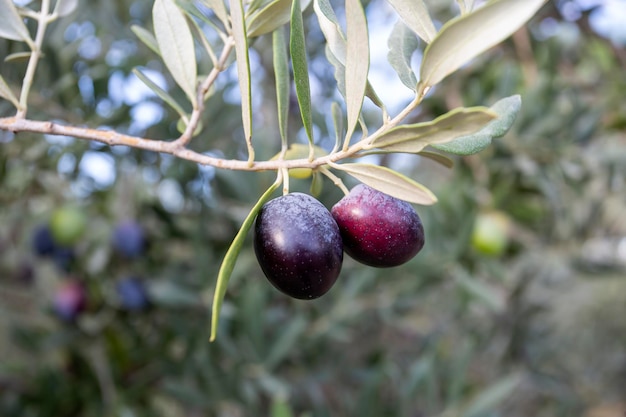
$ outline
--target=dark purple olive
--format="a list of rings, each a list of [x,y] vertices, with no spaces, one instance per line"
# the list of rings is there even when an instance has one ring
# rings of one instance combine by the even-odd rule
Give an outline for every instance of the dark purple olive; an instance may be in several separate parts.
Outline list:
[[[79,281],[73,280],[67,280],[57,289],[54,295],[52,307],[55,314],[62,320],[68,322],[72,322],[76,320],[80,314],[85,310],[87,297],[85,288]]]
[[[144,284],[142,280],[136,277],[126,277],[117,282],[116,287],[117,294],[122,308],[131,311],[138,311],[146,309],[149,304],[149,298]]]
[[[268,279],[277,289],[290,296],[300,299],[314,299],[326,293],[336,281],[341,269],[343,258],[343,247],[338,227],[327,208],[308,194],[292,193],[277,198],[265,204],[258,214],[255,225],[254,244],[255,253],[262,270]]]
[[[339,227],[343,241],[345,251],[354,259],[366,265],[377,267],[391,267],[403,264],[413,258],[422,248],[424,244],[424,230],[419,216],[409,203],[390,196],[363,184],[359,184],[355,187],[330,210]]]
[[[47,224],[43,224],[35,228],[33,232],[32,239],[32,244],[33,252],[38,256],[44,257],[52,255],[57,247],[54,241],[50,228]]]
[[[143,227],[138,223],[132,220],[126,220],[117,224],[113,232],[112,239],[112,244],[116,251],[126,258],[137,258],[143,254],[146,244]]]

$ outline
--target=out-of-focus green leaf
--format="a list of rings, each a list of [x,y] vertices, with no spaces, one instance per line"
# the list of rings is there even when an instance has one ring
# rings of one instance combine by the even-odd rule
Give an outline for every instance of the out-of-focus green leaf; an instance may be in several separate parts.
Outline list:
[[[476,133],[470,135],[459,137],[449,142],[445,143],[433,144],[433,148],[446,152],[459,155],[470,155],[481,151],[491,144],[492,139],[505,135],[512,126],[521,108],[521,96],[515,95],[499,100],[490,108],[498,117],[491,121]]]
[[[457,284],[470,295],[478,300],[479,300],[489,308],[495,312],[502,312],[505,307],[505,301],[502,296],[486,284],[466,274],[457,275]]]
[[[173,0],[155,0],[153,8],[153,21],[156,40],[164,62],[176,82],[186,94],[195,107],[196,99],[197,69],[194,41],[187,21],[184,15]]]
[[[363,163],[345,163],[343,164],[331,164],[333,168],[343,171],[369,186],[396,198],[413,203],[423,205],[433,205],[437,200],[436,196],[424,186],[409,178],[391,169],[381,166]]]
[[[138,78],[160,98],[165,102],[171,106],[181,117],[186,117],[187,115],[181,105],[168,93],[160,87],[155,83],[148,77],[138,69],[134,68],[132,71]]]
[[[364,99],[366,89],[369,66],[369,48],[367,23],[364,11],[362,6],[360,0],[346,0],[345,5],[347,27],[346,54],[346,92],[347,124],[346,145],[355,130],[360,114]]]
[[[444,25],[425,51],[420,70],[420,81],[424,87],[433,86],[478,55],[507,38],[531,18],[547,0],[495,0],[474,11],[451,20]]]
[[[252,108],[251,85],[251,78],[249,54],[249,47],[245,23],[243,0],[230,0],[230,6],[232,30],[232,34],[234,38],[237,61],[238,80],[241,93],[241,103],[243,127],[245,139],[248,146],[249,158],[251,162],[254,158],[254,151],[251,145],[252,131]]]
[[[161,53],[156,39],[153,34],[144,28],[137,25],[131,25],[131,29],[136,36],[149,48],[158,55],[161,56]]]
[[[59,17],[63,17],[68,15],[72,13],[77,8],[78,4],[78,0],[57,0],[54,11]]]
[[[285,326],[275,340],[269,351],[269,353],[265,363],[268,369],[272,369],[282,361],[287,356],[307,327],[307,323],[302,316],[297,316],[292,320],[290,320],[289,324]]]
[[[230,27],[230,23],[227,10],[225,4],[223,0],[201,0],[203,4],[212,10],[218,18],[224,25],[227,29]]]
[[[11,102],[15,107],[19,108],[19,102],[7,84],[2,76],[0,74],[0,97],[1,97]]]
[[[436,30],[423,0],[387,0],[397,12],[406,25],[422,39],[426,42],[429,43],[436,37]]]
[[[473,400],[460,416],[463,417],[479,417],[491,412],[501,403],[509,397],[522,381],[522,376],[519,374],[513,374],[500,379],[488,387]]]
[[[388,151],[414,153],[420,152],[428,145],[447,142],[464,135],[476,132],[496,117],[495,113],[484,107],[473,107],[471,108],[457,108],[429,122],[398,126],[375,139],[370,147],[381,148]]]
[[[413,32],[412,33],[400,19],[394,26],[389,38],[388,43],[389,50],[388,55],[388,61],[398,75],[401,82],[411,90],[416,91],[417,87],[417,78],[411,66],[411,58],[413,54],[417,49],[419,45],[418,39]]]
[[[271,410],[270,417],[293,417],[294,415],[292,410],[287,402],[281,399],[275,399],[272,404]]]
[[[244,243],[248,232],[252,226],[258,213],[267,200],[268,201],[274,191],[279,187],[282,182],[282,178],[278,178],[276,182],[271,185],[259,199],[248,214],[226,253],[219,270],[213,301],[211,323],[211,330],[210,341],[216,340],[219,321],[221,307],[227,288],[229,280],[235,265],[236,260]]]
[[[154,304],[170,307],[182,307],[199,306],[201,303],[201,299],[197,292],[179,285],[176,283],[168,280],[152,281],[147,288],[150,299]]]
[[[305,36],[301,8],[299,0],[294,0],[292,6],[291,14],[290,37],[290,51],[292,62],[296,94],[304,127],[311,147],[313,143],[312,115],[309,76],[307,60]]]
[[[26,52],[21,52],[13,53],[8,55],[4,58],[4,62],[19,61],[26,61],[31,58],[32,52],[30,51],[24,51]]]
[[[26,27],[18,13],[16,8],[12,0],[0,0],[0,37],[18,41],[26,41],[33,50],[34,45],[27,28]]]
[[[290,79],[287,46],[284,30],[282,28],[273,31],[273,60],[275,75],[276,91],[277,99],[279,131],[283,147],[286,147],[288,139],[289,93],[290,87]]]

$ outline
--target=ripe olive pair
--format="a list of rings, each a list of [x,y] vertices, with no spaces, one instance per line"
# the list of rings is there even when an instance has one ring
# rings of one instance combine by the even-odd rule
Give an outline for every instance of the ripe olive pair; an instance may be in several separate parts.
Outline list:
[[[255,253],[265,275],[275,287],[286,294],[298,299],[314,299],[326,293],[335,282],[341,270],[344,249],[355,260],[374,267],[391,267],[405,263],[416,255],[424,246],[424,232],[420,218],[410,204],[378,191],[361,183],[355,187],[329,211],[318,201],[307,194],[293,193],[274,199],[263,206],[256,219],[254,242]]]

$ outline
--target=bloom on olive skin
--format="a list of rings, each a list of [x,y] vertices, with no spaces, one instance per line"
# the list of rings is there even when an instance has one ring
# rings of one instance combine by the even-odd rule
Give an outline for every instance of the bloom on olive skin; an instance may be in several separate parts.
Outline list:
[[[358,184],[330,210],[340,229],[345,251],[354,259],[366,265],[377,267],[391,267],[400,265],[410,260],[423,248],[425,240],[423,226],[418,215],[410,203],[397,199],[363,184]]]
[[[312,299],[322,296],[334,285],[341,270],[343,258],[343,247],[339,230],[329,211],[316,199],[306,194],[292,193],[277,198],[265,204],[258,214],[255,225],[254,242],[255,253],[262,270],[270,282],[279,290],[286,294],[299,299]]]

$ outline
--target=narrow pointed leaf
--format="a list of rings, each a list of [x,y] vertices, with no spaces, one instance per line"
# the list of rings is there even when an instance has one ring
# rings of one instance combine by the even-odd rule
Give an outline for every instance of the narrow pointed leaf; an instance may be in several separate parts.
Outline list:
[[[155,0],[153,11],[153,21],[156,40],[164,62],[176,82],[185,93],[191,102],[195,105],[196,101],[197,67],[193,37],[186,19],[184,15],[173,0]]]
[[[346,136],[348,141],[354,131],[360,115],[364,99],[367,83],[367,79],[369,68],[369,39],[365,14],[361,4],[360,0],[346,0],[345,6],[347,27],[346,66],[345,72],[346,86],[347,126],[348,131]]]
[[[454,165],[454,161],[446,156],[435,152],[425,151],[421,151],[417,153],[417,154],[421,156],[432,160],[448,168],[452,168]]]
[[[396,198],[413,203],[423,205],[430,205],[435,203],[437,199],[433,193],[424,186],[409,178],[397,172],[386,167],[376,165],[361,163],[347,163],[343,164],[332,164],[333,168],[343,171],[369,186]]]
[[[24,51],[26,52],[21,52],[13,53],[8,55],[4,58],[4,62],[8,62],[25,61],[29,60],[33,52],[29,51]]]
[[[335,145],[334,149],[337,150],[341,145],[341,139],[344,133],[344,116],[341,107],[336,101],[331,104],[331,113],[332,117],[335,136]]]
[[[153,34],[144,28],[140,26],[136,25],[131,25],[131,29],[136,36],[150,49],[158,55],[161,56],[161,53],[156,39]]]
[[[222,303],[225,296],[229,280],[234,268],[236,260],[246,239],[247,234],[251,228],[258,213],[262,207],[270,198],[273,193],[280,185],[281,181],[277,180],[259,199],[253,207],[240,228],[229,248],[222,262],[218,275],[212,306],[211,329],[210,341],[214,341],[217,336],[220,312]]]
[[[470,155],[481,151],[491,144],[493,138],[504,136],[512,126],[521,108],[521,99],[519,95],[515,95],[500,100],[493,105],[490,110],[497,114],[497,118],[489,122],[481,129],[475,133],[465,136],[458,137],[452,141],[445,143],[433,144],[433,148],[446,152],[459,155]]]
[[[274,0],[266,6],[255,12],[247,18],[247,33],[250,38],[262,35],[273,31],[277,28],[289,22],[291,15],[291,0]],[[305,0],[301,2],[301,10],[304,11],[309,5],[311,0]]]
[[[427,43],[429,43],[436,37],[436,30],[427,8],[423,0],[387,0],[397,12],[401,18],[411,30]]]
[[[132,71],[136,76],[160,98],[165,102],[171,106],[181,117],[186,117],[187,115],[185,111],[182,107],[173,97],[154,82],[142,72],[139,69],[135,68]]]
[[[417,78],[411,66],[411,59],[414,53],[419,48],[419,41],[413,32],[400,20],[395,25],[391,33],[388,43],[389,50],[388,55],[388,61],[398,75],[401,82],[411,90],[416,91],[417,87]]]
[[[2,76],[0,76],[0,97],[1,97],[9,101],[17,108],[19,108],[19,102],[7,84]]]
[[[63,17],[68,15],[72,13],[76,9],[78,5],[78,0],[57,0],[54,11],[59,17]]]
[[[241,97],[242,117],[244,134],[247,145],[248,145],[249,159],[253,161],[254,153],[251,145],[252,127],[252,109],[251,86],[251,79],[248,38],[246,32],[243,3],[242,0],[230,0],[230,6],[232,30],[235,43],[236,60],[237,64],[238,80],[242,98]]]
[[[25,41],[29,43],[29,45],[33,45],[30,35],[12,0],[0,0],[0,37],[2,38],[20,41]]]
[[[420,82],[426,87],[435,85],[447,76],[483,52],[507,38],[530,19],[547,0],[495,0],[472,12],[451,20],[444,25],[430,45],[425,50],[420,71]]]
[[[224,25],[228,29],[230,25],[228,14],[225,4],[223,0],[202,0],[202,3],[213,11],[218,18]]]
[[[473,107],[471,108],[457,108],[429,122],[420,123],[409,125],[403,125],[392,129],[374,140],[371,146],[384,149],[388,151],[415,153],[422,151],[428,145],[448,142],[462,136],[477,132],[498,115],[486,107]]]
[[[461,417],[476,417],[483,416],[492,412],[501,403],[510,397],[522,381],[522,377],[521,374],[513,374],[499,379],[482,392],[471,402],[467,408],[461,415]]]
[[[313,144],[312,114],[309,77],[304,29],[301,8],[299,0],[293,0],[291,15],[290,36],[290,51],[294,76],[296,94],[304,127],[310,144]]]
[[[337,82],[337,86],[342,96],[346,97],[346,91],[345,84],[346,78],[345,74],[346,70],[347,44],[344,36],[334,11],[331,6],[328,0],[314,0],[314,9],[321,29],[327,42],[326,49],[326,56],[329,61],[335,68],[335,78]],[[366,83],[366,96],[379,108],[384,109],[384,105],[369,82]]]
[[[290,79],[288,58],[287,49],[287,42],[283,28],[273,31],[273,61],[275,73],[276,92],[277,96],[279,132],[284,147],[287,143],[288,139],[289,94],[290,86]]]

